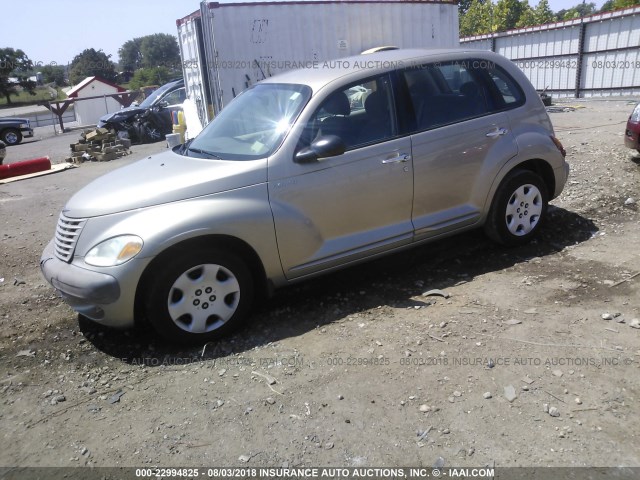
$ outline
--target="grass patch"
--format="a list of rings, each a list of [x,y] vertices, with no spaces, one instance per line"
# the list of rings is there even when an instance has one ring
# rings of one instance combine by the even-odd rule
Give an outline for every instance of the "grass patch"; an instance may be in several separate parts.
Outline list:
[[[35,91],[35,96],[26,91],[21,91],[16,95],[11,95],[11,104],[8,104],[5,97],[0,97],[0,109],[5,108],[21,107],[22,106],[35,105],[39,103],[54,100],[58,100],[66,98],[66,96],[59,87],[56,89],[56,97],[52,98],[53,89],[46,87],[37,87]]]

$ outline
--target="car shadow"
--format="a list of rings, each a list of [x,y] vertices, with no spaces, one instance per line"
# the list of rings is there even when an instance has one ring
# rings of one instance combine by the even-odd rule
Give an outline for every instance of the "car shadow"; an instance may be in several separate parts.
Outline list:
[[[225,338],[205,345],[186,347],[172,344],[158,337],[148,325],[128,331],[110,329],[80,318],[80,331],[99,350],[128,364],[143,364],[151,367],[177,365],[211,360],[248,351],[286,338],[295,337],[354,314],[384,305],[398,308],[425,305],[427,301],[416,300],[424,291],[432,289],[445,289],[484,274],[502,270],[535,258],[554,254],[566,248],[589,240],[599,230],[593,221],[566,209],[550,206],[546,223],[535,240],[522,247],[508,248],[498,245],[486,238],[481,230],[471,231],[398,253],[301,283],[278,291],[275,296],[257,307],[245,327]]]
[[[18,145],[24,145],[36,143],[41,141],[41,138],[35,137],[36,136],[32,137],[24,138],[23,139]]]

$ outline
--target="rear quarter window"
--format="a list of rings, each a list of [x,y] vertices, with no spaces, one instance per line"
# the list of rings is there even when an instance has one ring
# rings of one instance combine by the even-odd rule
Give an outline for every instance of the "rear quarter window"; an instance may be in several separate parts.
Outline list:
[[[494,64],[489,64],[492,68],[487,68],[486,72],[490,86],[496,100],[495,103],[498,110],[509,108],[514,108],[524,104],[525,98],[523,91],[515,80],[505,71],[500,67]]]

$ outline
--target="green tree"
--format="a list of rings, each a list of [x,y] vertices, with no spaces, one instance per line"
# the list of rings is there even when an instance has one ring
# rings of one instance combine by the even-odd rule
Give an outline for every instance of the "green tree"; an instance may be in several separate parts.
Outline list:
[[[602,6],[599,11],[600,12],[606,12],[611,11],[615,9],[615,5],[614,7],[615,1],[613,0],[609,0],[605,2],[604,2]]]
[[[143,67],[158,67],[163,66],[173,70],[181,70],[180,65],[180,53],[176,38],[173,35],[160,33],[147,36],[141,39],[140,50]]]
[[[488,33],[492,32],[492,16],[493,4],[488,0],[472,0],[472,1],[466,13],[460,17],[460,35],[465,36],[476,35]]]
[[[533,11],[534,12],[535,24],[543,24],[550,23],[555,21],[555,16],[549,5],[548,0],[539,0],[538,4]]]
[[[614,0],[613,5],[613,9],[617,9],[629,7],[640,4],[640,0]]]
[[[515,28],[522,13],[523,8],[523,4],[516,0],[498,0],[494,9],[494,19],[493,21],[496,31],[506,31]]]
[[[33,68],[33,63],[21,49],[16,50],[12,48],[0,48],[0,95],[6,98],[7,104],[11,104],[11,95],[16,95],[20,87],[35,96],[35,91],[36,83],[32,81],[28,78]]]
[[[566,11],[561,19],[562,20],[569,20],[577,18],[582,17],[596,13],[595,3],[580,3]]]
[[[529,4],[527,0],[522,0],[520,3],[521,13],[516,24],[516,28],[521,28],[531,26],[536,24],[536,20],[534,11]]]
[[[140,49],[142,41],[142,38],[135,38],[124,43],[118,51],[119,57],[119,67],[124,71],[134,71],[142,67],[142,55]]]
[[[98,76],[108,81],[114,81],[116,77],[116,73],[113,62],[110,61],[110,55],[105,54],[102,50],[97,50],[90,48],[75,56],[71,63],[69,70],[69,78],[72,84],[76,84],[80,82],[85,78],[91,76]]]
[[[555,13],[555,19],[556,21],[560,21],[564,20],[565,13],[569,10],[565,9],[561,9]]]
[[[152,68],[142,68],[137,70],[134,74],[129,84],[130,89],[135,90],[145,86],[154,85],[161,85],[167,82],[176,76],[168,67],[154,67]]]
[[[473,0],[459,0],[458,3],[458,7],[459,15],[460,17],[465,14],[466,14],[470,7],[473,2]]]
[[[66,84],[65,75],[65,69],[63,66],[55,65],[45,65],[39,70],[42,74],[44,83],[54,83],[58,86],[62,86]]]
[[[181,71],[179,47],[176,38],[172,35],[160,33],[132,39],[124,43],[118,51],[120,68],[125,71],[135,71],[141,68],[147,68],[163,66],[175,71]]]

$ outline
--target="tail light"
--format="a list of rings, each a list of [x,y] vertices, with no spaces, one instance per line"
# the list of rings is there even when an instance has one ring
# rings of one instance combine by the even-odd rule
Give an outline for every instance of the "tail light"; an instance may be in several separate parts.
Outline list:
[[[566,151],[563,146],[562,144],[555,136],[551,135],[550,137],[556,147],[560,152],[564,159],[565,156],[566,158]]]

